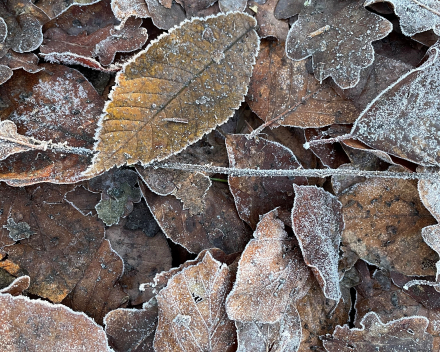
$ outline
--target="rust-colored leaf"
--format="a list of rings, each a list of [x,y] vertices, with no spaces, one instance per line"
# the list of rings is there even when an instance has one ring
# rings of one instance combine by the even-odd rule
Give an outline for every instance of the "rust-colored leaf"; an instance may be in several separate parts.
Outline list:
[[[225,310],[225,299],[232,286],[233,277],[227,266],[212,258],[211,254],[207,252],[202,261],[198,264],[187,267],[170,279],[167,286],[157,296],[159,308],[159,321],[154,340],[154,350],[159,351],[181,351],[208,350],[214,352],[227,352],[235,350],[236,336],[235,327],[233,321],[229,320]]]
[[[18,352],[23,351],[38,351],[57,352],[61,351],[72,352],[80,351],[111,352],[109,348],[104,330],[85,314],[76,312],[62,305],[54,305],[42,300],[31,300],[26,297],[20,296],[14,297],[8,294],[0,294],[0,345],[4,351]]]
[[[276,120],[272,125],[296,126],[304,128],[321,127],[337,123],[353,123],[359,115],[356,107],[349,101],[340,97],[326,82],[320,84],[309,71],[307,60],[293,61],[286,56],[284,43],[269,41],[262,41],[260,50],[251,80],[247,100],[252,110],[265,122]]]
[[[180,244],[192,253],[198,253],[205,249],[216,247],[221,249],[228,254],[242,251],[251,236],[249,229],[239,217],[236,211],[234,201],[232,196],[229,192],[227,185],[215,181],[208,191],[205,196],[205,212],[192,216],[188,210],[183,210],[183,203],[172,195],[166,196],[159,196],[150,191],[145,185],[141,185],[141,190],[149,208],[165,235],[174,242]]]
[[[0,120],[9,120],[16,124],[19,134],[28,138],[33,138],[40,141],[49,142],[56,145],[53,149],[41,150],[34,150],[10,156],[1,162],[0,169],[0,180],[4,181],[11,185],[22,186],[39,182],[70,183],[78,182],[85,177],[80,174],[88,167],[92,159],[91,150],[93,146],[93,139],[99,114],[103,106],[103,100],[89,82],[76,70],[57,65],[43,64],[44,70],[33,74],[19,70],[15,74],[13,79],[0,86],[0,94],[2,98],[2,104],[0,108]],[[55,147],[65,143],[61,151]]]
[[[300,13],[298,19],[290,28],[286,44],[286,52],[288,57],[294,60],[301,60],[311,56],[315,78],[321,81],[328,77],[332,77],[338,86],[344,89],[353,87],[359,82],[361,70],[371,65],[374,60],[374,50],[371,43],[388,35],[392,29],[392,24],[387,20],[366,10],[362,1],[348,2],[330,1],[322,5],[321,11],[313,11],[315,7],[311,6]]]
[[[338,271],[339,253],[339,247],[341,240],[341,234],[344,227],[344,222],[342,216],[342,206],[336,197],[322,189],[315,186],[298,186],[294,184],[295,199],[292,211],[292,228],[298,240],[305,262],[312,270],[327,298],[337,301],[341,298],[341,293],[339,285],[339,275]]]
[[[301,256],[299,247],[295,247],[295,242],[287,237],[287,233],[284,230],[284,224],[278,219],[276,209],[263,216],[254,233],[255,238],[250,241],[243,252],[238,265],[237,277],[233,289],[226,300],[226,308],[229,318],[241,322],[275,323],[280,321],[290,302],[302,297],[302,292],[310,273]]]
[[[307,180],[303,177],[290,178],[286,177],[278,177],[274,178],[262,177],[239,177],[229,176],[228,181],[240,218],[247,222],[254,230],[261,216],[276,207],[280,207],[279,212],[282,219],[290,219],[290,212],[294,197],[292,186],[294,183],[299,184],[307,184]],[[246,135],[228,135],[225,140],[231,167],[237,168],[256,169],[271,169],[275,170],[284,169],[294,169],[299,167],[300,165],[295,156],[289,149],[278,143],[261,138],[255,139],[248,139]]]
[[[144,165],[156,160],[161,160],[180,151],[229,118],[242,100],[246,91],[258,47],[258,37],[254,29],[255,20],[247,14],[237,12],[210,17],[204,20],[196,19],[189,21],[165,34],[151,44],[134,59],[126,64],[116,79],[116,87],[111,94],[111,101],[106,105],[105,114],[101,119],[96,148],[97,153],[93,166],[88,170],[87,175],[95,175],[112,167],[140,162]],[[188,59],[192,63],[188,67]]]
[[[374,351],[380,349],[392,352],[409,351],[424,351],[428,352],[432,351],[433,337],[426,331],[429,321],[427,318],[418,316],[401,318],[384,324],[374,311],[365,315],[361,321],[362,329],[351,329],[346,325],[342,326],[337,326],[331,339],[324,340],[324,346],[327,352],[335,352],[355,350]]]
[[[343,206],[343,212],[345,228],[342,234],[342,243],[349,249],[355,252],[364,260],[379,267],[409,275],[433,275],[435,271],[435,264],[438,260],[438,255],[425,244],[421,235],[422,228],[435,223],[435,221],[420,201],[416,185],[413,181],[398,179],[387,179],[371,178],[364,182],[353,185],[340,195],[339,199]]]
[[[255,16],[259,27],[258,32],[261,38],[271,37],[275,37],[280,42],[284,45],[289,30],[289,26],[287,21],[277,19],[274,15],[274,9],[277,4],[278,0],[267,0],[263,5],[261,1],[250,1],[248,6],[254,11],[256,11]]]

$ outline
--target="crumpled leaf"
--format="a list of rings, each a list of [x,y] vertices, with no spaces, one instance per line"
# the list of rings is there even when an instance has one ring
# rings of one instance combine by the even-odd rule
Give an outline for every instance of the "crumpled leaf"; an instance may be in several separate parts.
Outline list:
[[[51,352],[67,351],[66,352],[80,351],[111,352],[103,329],[83,313],[78,313],[62,305],[54,305],[42,300],[32,300],[23,296],[14,297],[8,294],[0,294],[0,345],[12,352],[26,351],[40,351],[44,345],[44,351]]]
[[[354,125],[350,135],[371,147],[424,166],[440,165],[440,149],[438,120],[440,105],[437,96],[440,89],[440,68],[439,49],[435,46],[430,49],[428,60],[421,66],[404,75],[372,101],[359,117]]]
[[[425,244],[421,235],[422,228],[435,223],[435,221],[420,201],[416,185],[413,181],[398,179],[387,179],[371,178],[362,183],[358,183],[345,190],[339,197],[339,201],[342,203],[345,228],[342,234],[342,242],[344,246],[355,252],[365,261],[379,267],[399,272],[406,275],[418,275],[423,276],[435,274],[435,264],[438,260],[438,255]]]
[[[387,2],[391,3],[397,16],[400,18],[400,28],[403,34],[407,36],[412,36],[418,33],[424,32],[431,29],[440,37],[440,3],[436,0],[423,0],[423,2],[411,0],[387,0]],[[363,6],[368,6],[381,2],[377,0],[366,0]]]
[[[303,261],[300,252],[293,239],[289,239],[282,222],[276,218],[277,214],[276,209],[264,215],[258,224],[252,240],[248,244],[243,252],[238,265],[237,277],[233,288],[226,301],[226,310],[230,319],[242,322],[275,323],[280,321],[290,302],[302,297],[302,290],[309,290],[304,287],[310,273]]]
[[[258,37],[254,29],[255,19],[243,13],[230,13],[208,18],[204,20],[195,19],[161,36],[159,40],[152,43],[133,60],[127,63],[116,79],[117,84],[105,109],[106,114],[101,117],[98,141],[93,166],[87,171],[87,175],[95,175],[112,167],[140,162],[144,165],[156,160],[161,160],[180,151],[188,145],[195,142],[216,126],[225,122],[231,115],[232,110],[237,108],[247,90],[247,86],[258,47]],[[187,60],[191,60],[191,66],[187,65]]]
[[[261,46],[251,80],[247,97],[247,101],[251,109],[265,122],[280,119],[271,125],[297,126],[304,128],[321,127],[337,123],[353,123],[358,116],[358,111],[352,102],[342,98],[325,82],[320,84],[307,69],[308,64],[307,60],[294,62],[286,56],[284,43],[269,41],[262,41]]]
[[[344,223],[342,215],[342,205],[335,196],[321,188],[314,186],[298,186],[294,184],[295,199],[292,211],[292,228],[297,238],[306,264],[311,268],[321,287],[326,297],[333,300],[338,301],[341,297],[339,282],[338,264],[339,260],[339,247],[341,240],[341,234],[344,227]]]
[[[290,28],[286,43],[286,52],[288,57],[294,60],[301,60],[311,56],[313,69],[316,79],[322,82],[326,77],[332,77],[337,85],[344,89],[354,87],[359,82],[361,70],[371,65],[374,60],[374,51],[371,42],[381,39],[388,35],[392,29],[392,24],[387,20],[366,10],[363,6],[361,1],[330,1],[322,5],[321,11],[314,11],[315,5],[306,11],[301,12],[297,20]]]
[[[146,18],[150,17],[146,1],[144,0],[111,0],[111,7],[114,14],[116,18],[124,23],[129,17],[133,16],[137,18]]]
[[[233,276],[226,265],[216,260],[207,252],[202,261],[195,265],[187,267],[170,279],[166,288],[162,289],[157,296],[159,311],[159,321],[154,340],[154,350],[159,351],[174,351],[205,350],[222,352],[235,350],[236,336],[234,323],[226,315],[224,302],[232,286]]]
[[[248,6],[255,12],[256,11],[255,16],[259,27],[258,29],[258,33],[261,38],[271,37],[275,37],[278,41],[284,44],[286,40],[289,29],[289,25],[287,21],[283,21],[278,19],[274,16],[274,9],[277,4],[278,0],[268,0],[263,4],[261,4],[261,1],[250,1]]]
[[[179,24],[186,19],[186,15],[184,9],[177,3],[173,1],[170,7],[168,8],[164,6],[157,0],[144,0],[148,6],[149,13],[154,24],[156,27],[167,30]]]
[[[362,329],[349,329],[347,325],[342,326],[337,326],[332,339],[326,339],[323,343],[327,352],[337,352],[355,350],[373,351],[382,349],[390,352],[411,351],[432,351],[432,345],[433,337],[426,331],[429,321],[427,318],[418,316],[406,317],[383,324],[375,312],[370,312],[365,315],[361,321]]]
[[[303,177],[297,177],[293,178],[285,177],[267,178],[269,177],[240,177],[228,176],[229,187],[234,197],[235,204],[240,218],[246,221],[254,230],[261,216],[276,207],[280,207],[279,212],[283,221],[285,218],[290,219],[290,212],[294,197],[292,186],[294,183],[299,184],[307,184],[307,179]],[[246,135],[228,135],[225,141],[230,163],[230,167],[245,169],[271,169],[275,170],[284,169],[294,169],[300,167],[299,163],[291,150],[278,143],[261,138],[255,139],[248,139]]]
[[[19,134],[25,137],[58,144],[66,144],[64,149],[73,148],[71,153],[52,151],[34,150],[10,156],[0,163],[0,180],[4,181],[11,185],[22,186],[40,182],[65,183],[73,183],[85,178],[81,174],[90,163],[92,158],[91,151],[95,131],[99,114],[104,104],[103,100],[90,83],[77,71],[64,66],[45,64],[41,64],[44,70],[33,74],[19,70],[15,74],[13,79],[0,86],[0,94],[2,101],[0,108],[0,120],[8,119],[16,124]]]
[[[17,278],[8,286],[2,289],[0,289],[0,294],[9,294],[13,296],[17,296],[22,294],[23,291],[29,288],[30,282],[30,277],[25,275]]]
[[[101,0],[71,0],[67,1],[61,0],[39,0],[36,5],[48,15],[51,19],[58,16],[67,10],[72,6],[77,5],[81,6],[90,5],[98,2]]]
[[[148,301],[141,309],[117,309],[110,312],[104,317],[105,330],[110,346],[117,352],[148,352],[153,351],[153,344],[154,334],[156,330],[158,310],[157,304],[152,304]]]

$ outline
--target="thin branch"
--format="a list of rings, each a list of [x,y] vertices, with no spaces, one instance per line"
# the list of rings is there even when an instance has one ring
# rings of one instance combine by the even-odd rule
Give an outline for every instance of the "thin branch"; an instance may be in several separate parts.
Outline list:
[[[175,163],[159,162],[152,165],[155,168],[174,169],[192,172],[201,172],[225,174],[238,177],[248,177],[252,176],[263,177],[318,177],[323,178],[331,176],[340,176],[365,177],[369,178],[374,177],[416,180],[417,179],[440,180],[440,174],[429,172],[414,173],[410,172],[376,171],[353,170],[347,169],[304,169],[276,170],[244,169],[221,167],[206,165],[187,164]]]

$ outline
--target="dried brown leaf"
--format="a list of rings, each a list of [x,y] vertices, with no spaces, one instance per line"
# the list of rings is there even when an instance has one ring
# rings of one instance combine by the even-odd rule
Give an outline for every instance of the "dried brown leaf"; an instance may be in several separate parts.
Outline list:
[[[149,13],[154,24],[158,28],[167,30],[173,27],[178,25],[185,20],[186,16],[184,9],[180,5],[173,1],[170,7],[165,7],[157,0],[144,0],[148,6]]]
[[[261,216],[276,207],[280,207],[279,212],[282,219],[286,218],[290,218],[290,212],[294,197],[292,186],[294,183],[299,184],[307,184],[307,179],[300,177],[293,178],[285,177],[270,178],[266,177],[240,177],[228,176],[229,187],[233,196],[240,218],[247,222],[254,230]],[[225,141],[231,167],[235,168],[258,169],[271,169],[275,170],[286,169],[286,170],[301,167],[295,156],[289,149],[278,143],[261,138],[255,139],[248,139],[246,135],[228,135]]]
[[[304,2],[300,0],[279,0],[275,8],[274,12],[274,16],[279,19],[286,19],[290,17],[292,17],[298,14],[303,10],[304,6]]]
[[[132,164],[140,162],[145,165],[155,160],[161,160],[180,151],[229,118],[232,111],[238,107],[246,91],[258,46],[258,37],[254,29],[255,20],[248,15],[241,13],[230,13],[207,18],[188,21],[153,42],[126,65],[116,79],[117,84],[105,109],[106,113],[101,119],[96,148],[98,152],[93,165],[87,172],[90,175],[101,173],[115,165]],[[187,60],[191,60],[192,65],[188,66]]]
[[[101,0],[71,0],[67,1],[61,0],[39,0],[36,6],[38,6],[48,16],[52,19],[58,16],[73,6],[76,5],[82,6],[89,5],[99,2]]]
[[[296,126],[304,128],[321,127],[337,123],[353,123],[359,115],[356,107],[349,101],[340,97],[326,82],[320,84],[307,69],[308,64],[306,60],[298,61],[292,61],[286,56],[284,43],[269,41],[262,41],[260,50],[251,80],[247,100],[252,110],[264,121],[278,120],[273,125],[280,124],[286,126]]]
[[[271,37],[275,37],[278,41],[284,44],[286,40],[289,27],[287,21],[277,19],[274,15],[274,9],[277,4],[278,0],[268,0],[263,4],[261,4],[257,1],[250,1],[249,6],[252,10],[256,12],[255,17],[257,21],[258,27],[258,33],[261,38]]]
[[[16,296],[21,295],[23,291],[28,289],[30,284],[30,277],[25,275],[17,278],[8,286],[2,289],[0,289],[0,294],[11,294],[9,295]]]
[[[212,258],[211,254],[207,252],[202,261],[198,264],[187,267],[170,279],[167,286],[157,296],[159,308],[159,321],[154,340],[154,350],[159,351],[188,351],[205,350],[223,352],[228,352],[235,349],[236,335],[234,323],[227,318],[224,302],[232,286],[233,277],[227,266]]]
[[[437,221],[440,221],[440,202],[438,198],[440,193],[440,180],[429,179],[431,180],[419,180],[418,185],[418,190],[420,198],[424,205],[430,212],[434,216]],[[429,171],[434,173],[440,171],[436,169],[423,168],[421,171]]]
[[[111,7],[114,14],[116,18],[124,23],[129,17],[133,16],[137,18],[146,18],[150,17],[146,1],[144,0],[111,0]]]
[[[302,291],[309,289],[304,286],[310,273],[301,256],[299,248],[295,246],[294,239],[289,239],[287,234],[284,230],[284,224],[278,219],[276,209],[263,216],[254,233],[255,238],[250,241],[243,252],[238,265],[237,277],[233,288],[226,301],[226,310],[229,318],[240,322],[273,323],[280,321],[290,302],[302,297]]]
[[[323,189],[315,186],[298,186],[294,184],[295,199],[292,211],[292,228],[297,238],[306,264],[311,268],[323,291],[325,296],[330,299],[337,301],[341,298],[341,293],[339,283],[338,263],[339,261],[339,247],[341,240],[341,234],[344,227],[344,223],[342,215],[342,206],[336,197]]]
[[[363,6],[361,1],[327,1],[320,10],[313,12],[314,6],[310,6],[308,10],[300,13],[298,19],[290,28],[286,44],[286,52],[288,57],[294,60],[301,60],[311,56],[315,78],[321,81],[328,77],[332,77],[337,85],[344,89],[354,87],[359,82],[361,70],[371,65],[374,60],[374,50],[371,43],[388,35],[392,29],[392,24],[387,20],[366,10]]]
[[[82,214],[86,216],[92,215],[93,216],[97,214],[95,207],[99,202],[101,198],[101,194],[97,192],[96,193],[92,192],[85,188],[85,184],[77,184],[75,188],[70,191],[66,193],[64,199]]]
[[[11,50],[9,50],[0,60],[0,84],[2,84],[12,77],[13,71],[21,68],[28,72],[33,73],[43,70],[43,68],[37,65],[38,63],[38,57],[33,53],[17,53]]]

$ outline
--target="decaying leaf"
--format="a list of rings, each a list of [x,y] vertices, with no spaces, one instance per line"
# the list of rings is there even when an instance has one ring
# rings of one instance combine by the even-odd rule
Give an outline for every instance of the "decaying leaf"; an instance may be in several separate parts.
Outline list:
[[[440,88],[440,67],[439,48],[434,46],[430,50],[430,56],[424,64],[406,74],[376,97],[361,114],[355,123],[351,132],[352,137],[360,140],[369,146],[410,161],[426,166],[440,165],[439,119],[440,105],[438,98],[438,92]]]
[[[38,57],[33,53],[17,53],[11,50],[9,50],[4,56],[0,58],[0,84],[2,84],[12,77],[13,71],[21,68],[28,72],[33,73],[43,70],[43,68],[37,65],[38,63]]]
[[[202,261],[198,264],[187,267],[170,279],[166,288],[162,289],[157,296],[159,311],[159,321],[154,340],[154,350],[159,351],[181,351],[204,350],[215,352],[228,352],[235,349],[236,337],[235,327],[233,321],[229,320],[225,310],[225,299],[232,286],[233,277],[227,266],[212,258],[211,254],[207,252]]]
[[[30,277],[25,275],[17,278],[8,286],[2,289],[0,289],[0,294],[9,294],[13,296],[17,296],[22,294],[23,291],[29,288],[30,282]]]
[[[289,239],[284,229],[284,224],[278,219],[276,209],[263,216],[254,233],[255,238],[250,241],[243,252],[238,265],[237,277],[233,288],[226,301],[226,310],[229,318],[240,322],[275,323],[280,321],[290,302],[302,297],[302,291],[309,276],[309,270],[302,260],[299,248],[295,246],[293,239]]]
[[[248,6],[256,12],[255,16],[259,27],[258,29],[258,33],[261,38],[271,37],[275,37],[278,41],[284,44],[286,40],[289,27],[287,21],[277,19],[274,15],[274,9],[277,4],[278,0],[268,0],[261,4],[261,1],[250,1]]]
[[[342,216],[342,206],[336,197],[323,189],[313,186],[298,186],[294,184],[295,199],[292,211],[292,228],[298,240],[306,264],[311,268],[322,288],[325,296],[330,299],[337,301],[341,298],[341,293],[339,285],[339,275],[338,271],[339,253],[339,247],[341,240],[341,234],[344,227],[344,222]]]
[[[436,0],[425,0],[421,1],[415,0],[387,0],[387,2],[391,3],[397,16],[400,18],[400,28],[403,34],[407,36],[412,36],[418,33],[424,32],[431,29],[440,37],[440,3]],[[366,0],[363,6],[369,6],[376,3],[381,3],[377,0]]]
[[[420,201],[416,185],[413,181],[398,179],[387,179],[371,178],[364,182],[355,184],[343,192],[338,198],[342,204],[345,228],[342,234],[342,242],[344,246],[355,252],[365,261],[381,268],[400,272],[406,275],[418,275],[423,276],[435,274],[435,264],[438,260],[438,255],[425,244],[421,235],[422,228],[435,223],[435,221]]]
[[[17,127],[17,132],[26,139],[33,138],[50,146],[50,142],[58,146],[63,146],[62,151],[48,147],[46,151],[42,150],[33,150],[11,155],[0,163],[0,179],[12,185],[21,186],[39,182],[70,183],[77,182],[84,178],[81,174],[91,162],[92,156],[93,139],[99,115],[104,103],[102,98],[88,81],[76,70],[58,65],[42,64],[44,70],[33,74],[18,69],[13,79],[0,86],[1,103],[0,108],[0,120],[11,120]]]
[[[172,195],[166,196],[159,196],[150,191],[145,185],[141,184],[141,190],[149,208],[165,235],[174,242],[179,244],[192,253],[198,253],[205,249],[216,247],[229,254],[242,251],[251,236],[249,229],[239,217],[236,211],[234,201],[232,196],[229,192],[227,185],[215,181],[208,191],[205,196],[205,212],[192,216],[188,210],[183,210],[183,203]]]
[[[233,196],[240,218],[247,222],[254,230],[261,216],[276,207],[280,207],[279,211],[281,219],[290,218],[290,211],[294,197],[292,186],[294,183],[299,184],[307,184],[307,179],[300,177],[293,178],[285,177],[267,178],[269,177],[240,177],[228,176],[229,187]],[[271,169],[275,170],[284,169],[288,170],[298,168],[300,165],[295,156],[289,149],[278,143],[261,138],[255,139],[248,139],[246,135],[228,135],[225,141],[231,167],[235,168],[258,169]]]
[[[96,149],[98,153],[94,160],[94,165],[88,170],[87,175],[96,175],[112,167],[140,162],[144,165],[156,160],[161,160],[180,151],[229,118],[242,100],[247,88],[258,47],[258,37],[254,29],[255,20],[247,14],[237,12],[188,21],[160,37],[124,66],[123,70],[116,78],[116,86],[111,94],[111,99],[105,109],[106,114],[101,118]]]
[[[0,294],[0,345],[4,351],[18,352],[23,351],[39,351],[43,349],[48,352],[57,352],[61,351],[72,352],[80,351],[111,352],[103,329],[83,313],[76,312],[62,305],[54,305],[42,300],[32,300],[23,296],[14,297],[8,294]]]
[[[58,16],[70,8],[71,6],[76,5],[82,6],[89,5],[99,2],[101,0],[71,0],[67,1],[61,0],[39,0],[36,6],[37,6],[47,14],[50,18],[54,18]]]
[[[252,110],[265,122],[277,120],[273,125],[296,126],[304,128],[321,127],[337,123],[353,123],[359,115],[356,107],[349,101],[340,97],[326,82],[320,84],[307,69],[308,64],[307,60],[293,61],[286,56],[284,43],[269,41],[262,41],[261,46],[251,80],[247,100]]]
[[[314,11],[315,6],[310,6],[307,11],[301,12],[297,20],[290,28],[286,44],[286,52],[288,57],[294,60],[301,60],[311,56],[315,78],[321,81],[328,77],[332,77],[337,85],[344,89],[353,87],[359,82],[361,70],[371,65],[374,60],[374,50],[371,43],[388,35],[392,29],[392,24],[387,20],[366,10],[363,6],[362,1],[330,1],[321,5],[321,11]]]
[[[219,10],[217,0],[177,0],[177,2],[183,6],[185,10],[187,18],[196,17],[196,16],[200,17],[204,17],[217,14]],[[163,1],[165,0],[160,0]]]
[[[432,351],[432,345],[433,337],[425,331],[429,322],[428,318],[416,316],[403,318],[383,324],[375,312],[370,312],[365,315],[361,321],[362,329],[349,329],[347,325],[342,326],[337,326],[332,338],[324,340],[324,346],[327,352],[335,352],[355,350],[372,351],[383,349],[385,351],[395,352],[406,351],[424,351],[428,352]]]

